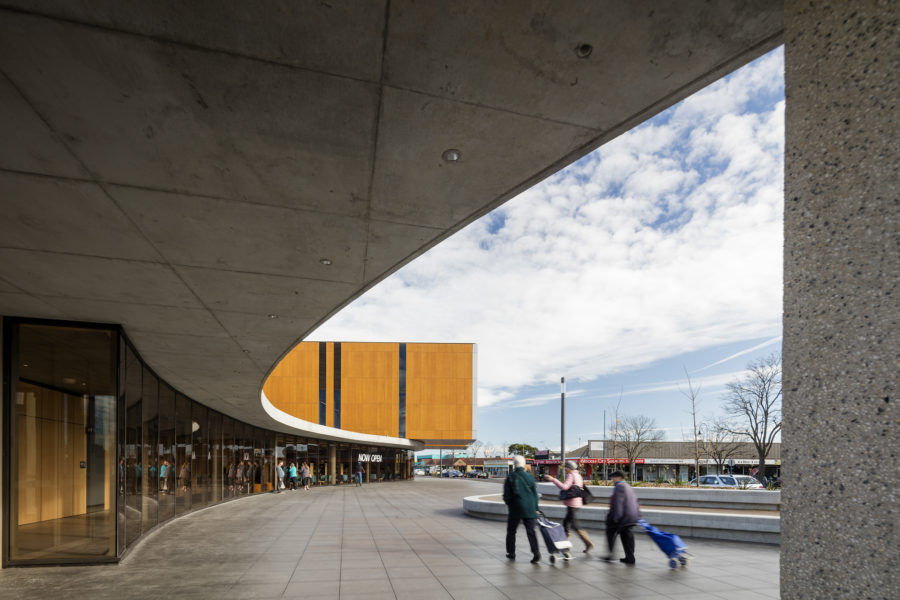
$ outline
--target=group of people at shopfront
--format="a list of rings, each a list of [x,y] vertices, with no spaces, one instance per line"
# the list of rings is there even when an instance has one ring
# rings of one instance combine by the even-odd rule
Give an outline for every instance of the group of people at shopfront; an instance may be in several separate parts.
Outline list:
[[[284,460],[279,460],[276,469],[276,473],[278,481],[276,492],[279,493],[284,490],[294,490],[299,489],[301,485],[304,490],[308,491],[312,480],[310,465],[306,462],[302,462],[299,467],[296,463],[292,462],[285,468]],[[353,473],[353,481],[358,486],[362,486],[365,474],[365,470],[361,462],[358,462]]]
[[[276,492],[279,493],[287,489],[293,491],[298,489],[302,486],[305,491],[309,491],[311,480],[311,472],[309,464],[305,461],[300,464],[299,469],[297,463],[291,462],[286,469],[283,460],[279,460],[276,470],[277,480],[278,480]]]
[[[532,564],[542,560],[535,529],[538,515],[538,496],[535,479],[526,468],[524,456],[514,456],[514,470],[508,475],[504,484],[503,499],[508,508],[506,544],[506,555],[509,560],[516,560],[515,538],[519,523],[524,524],[532,556]],[[608,553],[601,558],[606,561],[615,560],[614,549],[616,539],[621,537],[625,555],[619,562],[635,565],[635,542],[631,529],[641,517],[639,505],[634,491],[626,481],[622,471],[614,471],[611,475],[614,486],[606,519],[606,532]],[[579,524],[577,513],[584,503],[580,494],[567,493],[563,502],[566,507],[566,514],[562,524],[568,537],[575,532],[584,544],[583,553],[589,553],[594,546],[587,533]],[[570,491],[574,488],[584,490],[584,481],[575,461],[566,461],[565,466],[565,477],[563,481],[545,474],[544,479],[553,483],[562,491]]]

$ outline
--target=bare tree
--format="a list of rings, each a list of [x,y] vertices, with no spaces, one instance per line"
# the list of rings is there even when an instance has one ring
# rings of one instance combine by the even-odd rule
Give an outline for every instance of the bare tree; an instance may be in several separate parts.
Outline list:
[[[489,457],[491,458],[505,456],[505,451],[506,447],[502,445],[499,445],[493,442],[487,442],[483,449],[483,453],[485,457]]]
[[[483,451],[486,447],[483,441],[477,440],[472,441],[467,448],[467,452],[472,458],[477,457],[479,452]]]
[[[766,458],[782,426],[781,399],[782,395],[781,356],[774,354],[748,364],[748,373],[739,380],[729,383],[723,409],[735,420],[731,432],[739,436],[748,437],[755,447],[758,457],[758,466],[760,478],[764,478]]]
[[[705,423],[708,436],[706,441],[706,445],[709,457],[713,459],[718,468],[718,472],[722,473],[728,460],[738,454],[743,443],[732,431],[728,422],[720,418],[716,418],[710,423]]]
[[[694,389],[692,382],[686,367],[684,367],[685,374],[687,379],[688,391],[680,390],[685,397],[687,397],[690,402],[693,421],[693,432],[695,463],[695,470],[697,486],[698,488],[700,475],[699,463],[700,455],[698,437],[697,412],[697,400],[700,390],[700,386]]]
[[[614,409],[613,408],[615,429],[612,441],[612,453],[613,463],[617,465],[616,460],[618,457],[619,433],[620,421],[620,409],[622,398],[622,391],[620,391],[619,397]],[[607,472],[607,466],[604,462],[604,480],[608,479]],[[605,433],[605,437],[609,439],[608,430]]]
[[[634,460],[639,457],[647,445],[652,442],[663,441],[663,432],[658,429],[654,419],[643,415],[636,415],[623,418],[619,433],[621,439],[620,443],[625,453],[630,466],[632,481],[635,473]]]

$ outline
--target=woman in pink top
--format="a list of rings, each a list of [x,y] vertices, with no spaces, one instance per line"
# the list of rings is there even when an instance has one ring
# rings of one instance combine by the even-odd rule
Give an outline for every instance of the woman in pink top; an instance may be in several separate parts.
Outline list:
[[[578,509],[584,505],[581,496],[566,498],[563,502],[567,508],[566,515],[563,521],[563,525],[567,535],[570,535],[570,531],[574,529],[585,544],[584,552],[587,553],[593,548],[593,544],[584,530],[580,528],[576,514]],[[566,461],[565,466],[566,477],[563,483],[557,479],[549,475],[545,476],[547,480],[551,481],[561,490],[570,490],[574,487],[583,488],[584,484],[583,477],[579,472],[575,461]]]

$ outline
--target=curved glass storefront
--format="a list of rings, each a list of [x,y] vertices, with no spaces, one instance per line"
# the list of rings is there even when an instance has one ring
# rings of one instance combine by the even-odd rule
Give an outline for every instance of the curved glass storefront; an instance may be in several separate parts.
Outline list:
[[[275,490],[275,465],[280,458],[286,465],[308,463],[313,485],[351,484],[358,465],[369,483],[409,478],[410,452],[401,449],[358,445],[297,436],[251,426],[187,398],[158,377],[142,360],[119,327],[8,318],[4,319],[4,474],[4,565],[51,564],[117,561],[141,536],[166,521],[190,511],[237,498]]]

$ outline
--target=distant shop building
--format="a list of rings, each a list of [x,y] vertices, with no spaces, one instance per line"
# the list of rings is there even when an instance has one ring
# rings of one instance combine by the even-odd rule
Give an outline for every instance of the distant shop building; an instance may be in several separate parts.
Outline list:
[[[464,475],[469,476],[478,473],[483,473],[490,478],[505,477],[512,468],[512,457],[481,458],[467,457],[451,457],[447,455],[442,460],[438,458],[423,458],[421,461],[426,472],[435,474],[449,468],[458,471]]]
[[[635,481],[655,481],[659,480],[687,482],[696,477],[695,445],[693,441],[649,442],[634,460]],[[748,474],[759,463],[755,447],[749,442],[732,442],[727,449],[700,441],[700,475],[725,473]],[[600,479],[607,478],[611,471],[617,469],[630,471],[630,464],[620,443],[614,444],[612,440],[592,440],[587,444],[566,453],[566,459],[576,461],[590,479],[596,474]],[[557,476],[560,462],[559,453],[553,453],[548,456],[538,452],[533,462],[535,473]],[[770,478],[781,477],[781,443],[774,443],[766,459],[766,476]]]

